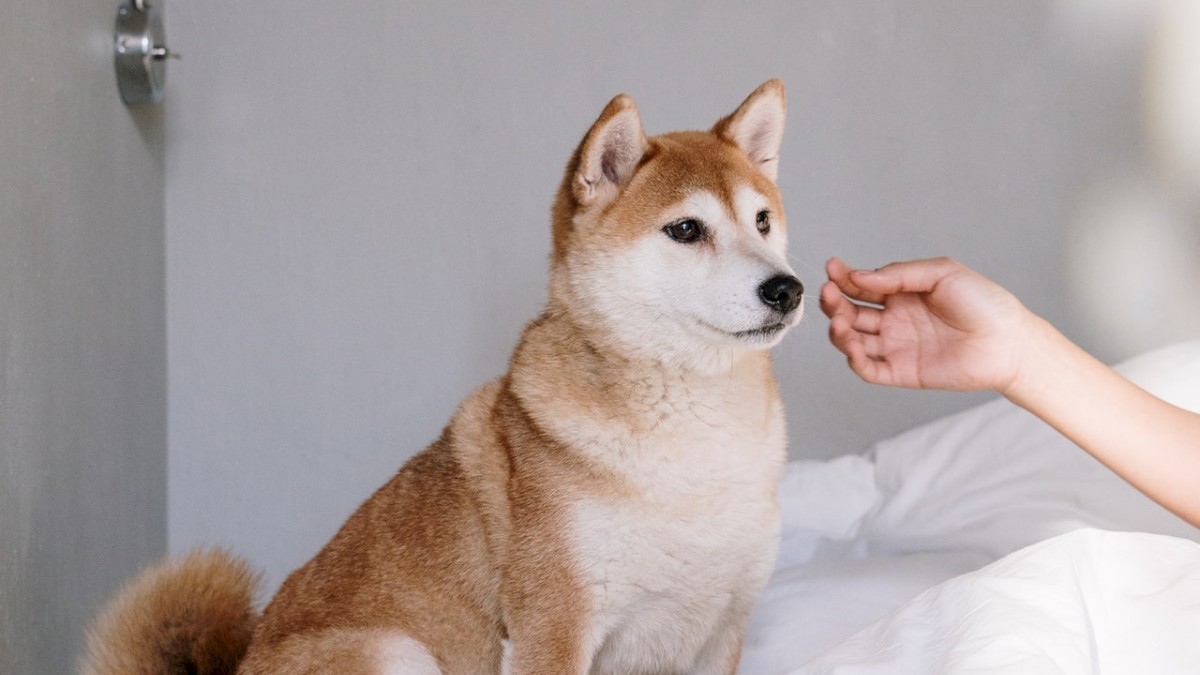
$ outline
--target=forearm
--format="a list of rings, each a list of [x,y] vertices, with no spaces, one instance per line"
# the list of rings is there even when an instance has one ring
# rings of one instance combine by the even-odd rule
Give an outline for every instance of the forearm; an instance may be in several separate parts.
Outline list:
[[[1078,347],[1043,320],[1037,319],[1018,373],[1004,393],[1011,401],[1033,412],[1144,493],[1194,525],[1200,528],[1200,415],[1168,404],[1133,384]]]

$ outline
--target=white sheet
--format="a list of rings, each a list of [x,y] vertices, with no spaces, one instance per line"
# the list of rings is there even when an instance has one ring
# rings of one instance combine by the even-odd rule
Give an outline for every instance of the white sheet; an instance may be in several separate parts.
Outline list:
[[[784,531],[779,565],[751,620],[741,666],[742,673],[859,672],[833,669],[835,655],[847,668],[855,654],[869,653],[889,636],[923,637],[971,646],[965,652],[985,654],[969,634],[950,631],[949,617],[985,617],[1001,598],[984,592],[998,587],[1021,588],[1018,582],[1031,579],[1030,565],[1061,564],[1039,577],[1042,588],[1020,604],[1039,612],[1038,596],[1046,599],[1045,611],[1077,620],[1112,626],[1112,620],[1095,615],[1096,604],[1052,605],[1047,588],[1092,590],[1073,597],[1124,599],[1135,625],[1158,626],[1166,643],[1200,643],[1195,611],[1200,595],[1195,583],[1200,565],[1192,565],[1192,576],[1175,574],[1182,569],[1141,564],[1162,559],[1162,547],[1195,546],[1175,538],[1200,539],[1199,532],[1141,495],[1040,421],[1000,399],[881,442],[864,457],[845,457],[829,462],[798,462],[790,464],[781,487]],[[1199,341],[1155,352],[1123,364],[1122,372],[1148,390],[1182,407],[1200,411],[1200,345]],[[1182,607],[1133,603],[1119,584],[1136,581],[1173,587],[1193,604]],[[1009,670],[972,670],[958,661],[893,663],[868,672],[1041,672],[1016,666]],[[1174,536],[1120,535],[1097,532],[1036,543],[1083,528],[1136,531]],[[1002,612],[993,628],[1019,642],[1020,622],[1003,624],[1015,615]],[[896,652],[901,659],[933,652],[919,647]],[[1112,571],[1121,560],[1128,560],[1126,579]],[[1121,551],[1114,560],[1095,558],[1103,551]],[[980,568],[1035,543],[1032,547],[985,568]],[[1112,647],[1098,642],[1101,656]],[[1094,672],[1068,669],[1046,672]],[[1178,672],[1140,669],[1133,672]]]
[[[1010,673],[1016,675],[1067,675],[1139,673],[1172,674],[1194,673],[1200,669],[1200,544],[1168,536],[1083,529],[1028,547],[982,569],[955,578],[926,591],[891,614],[793,672],[797,675],[891,675],[899,673]]]

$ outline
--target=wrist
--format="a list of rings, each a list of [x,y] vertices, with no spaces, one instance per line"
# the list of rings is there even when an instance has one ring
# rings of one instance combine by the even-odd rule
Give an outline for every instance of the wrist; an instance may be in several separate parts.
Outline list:
[[[1039,397],[1039,393],[1047,390],[1054,381],[1060,377],[1055,371],[1064,365],[1066,353],[1073,345],[1051,324],[1040,316],[1026,310],[1023,329],[1017,332],[1012,352],[1013,365],[1010,378],[998,388],[998,392],[1016,404],[1026,407]]]

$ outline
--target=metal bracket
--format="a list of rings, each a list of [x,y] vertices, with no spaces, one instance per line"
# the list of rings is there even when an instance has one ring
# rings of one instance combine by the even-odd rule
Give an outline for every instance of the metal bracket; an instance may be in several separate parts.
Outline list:
[[[163,43],[165,38],[162,21],[161,0],[124,0],[118,9],[114,34],[114,62],[121,99],[128,105],[159,102],[163,100],[166,72],[166,59],[180,56],[171,52]]]

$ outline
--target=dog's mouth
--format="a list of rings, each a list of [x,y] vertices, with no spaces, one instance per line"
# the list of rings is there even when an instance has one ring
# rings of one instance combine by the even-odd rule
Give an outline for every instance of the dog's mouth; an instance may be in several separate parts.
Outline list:
[[[790,328],[791,324],[786,321],[774,321],[755,328],[735,331],[727,330],[713,325],[703,320],[696,320],[700,325],[709,330],[727,337],[732,338],[740,342],[756,343],[769,342],[783,332]]]
[[[729,335],[742,340],[757,340],[769,338],[786,329],[788,326],[782,322],[778,322],[763,326],[758,328],[728,333]]]

